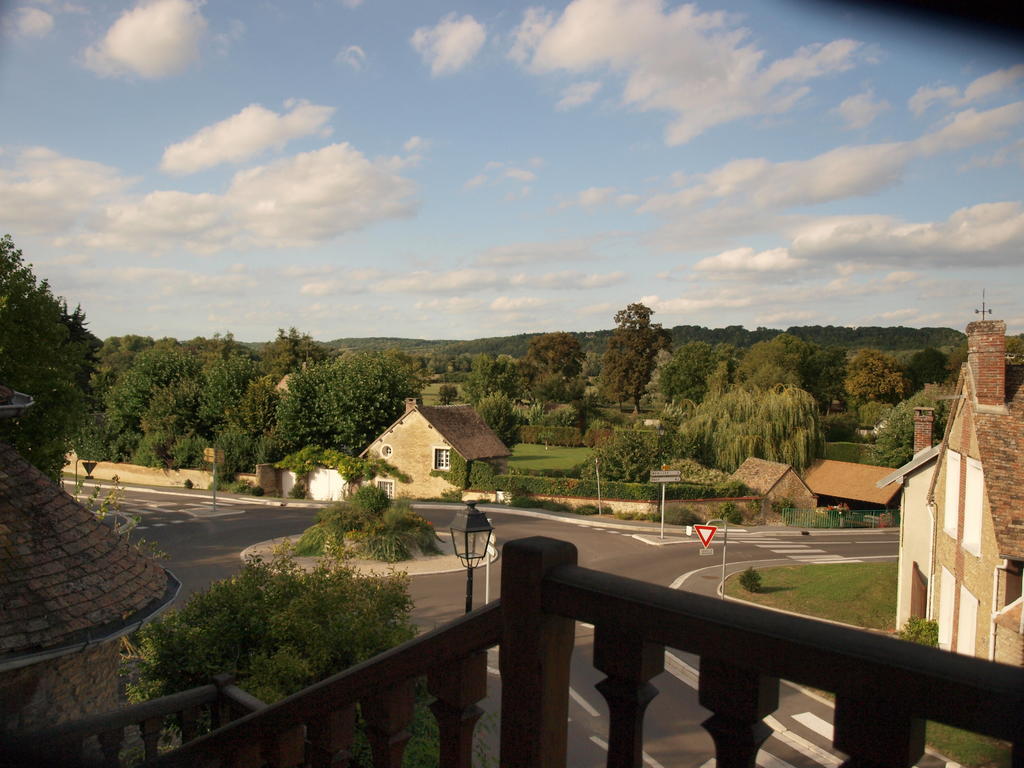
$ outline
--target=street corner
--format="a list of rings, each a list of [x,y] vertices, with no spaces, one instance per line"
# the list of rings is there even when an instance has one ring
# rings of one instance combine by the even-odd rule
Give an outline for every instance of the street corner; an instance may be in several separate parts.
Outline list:
[[[631,538],[651,546],[669,546],[673,545],[698,543],[697,538],[682,536],[667,536],[663,538],[655,534],[632,534]]]

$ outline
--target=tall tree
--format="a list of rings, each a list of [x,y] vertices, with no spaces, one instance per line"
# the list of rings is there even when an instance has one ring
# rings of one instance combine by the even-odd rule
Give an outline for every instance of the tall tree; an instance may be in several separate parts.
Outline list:
[[[666,401],[688,400],[694,403],[700,403],[705,397],[708,387],[708,379],[718,363],[718,359],[711,345],[702,341],[694,341],[679,347],[665,364],[661,366],[658,376],[658,387]]]
[[[251,358],[238,354],[232,354],[227,357],[217,359],[204,370],[200,398],[199,416],[204,429],[208,435],[218,432],[231,418],[233,411],[239,407],[251,381],[258,377],[258,366]]]
[[[947,368],[948,358],[943,352],[932,347],[928,347],[915,353],[907,363],[907,375],[912,391],[921,390],[927,383],[939,383],[945,380],[948,374]]]
[[[505,355],[495,357],[485,354],[481,354],[473,358],[471,370],[463,385],[463,393],[469,402],[474,405],[487,396],[493,393],[502,393],[513,400],[521,396],[523,389],[523,383],[519,367],[512,357]]]
[[[605,391],[612,397],[620,401],[631,400],[637,413],[640,409],[640,400],[652,376],[659,351],[670,348],[671,336],[660,324],[650,322],[654,311],[641,303],[633,303],[615,314],[614,319],[617,326],[611,336],[603,359],[602,380]]]
[[[265,372],[278,380],[288,374],[301,370],[303,366],[326,360],[329,356],[329,349],[324,345],[316,341],[308,334],[300,333],[294,326],[287,331],[279,328],[276,339],[263,347],[260,354]]]
[[[87,413],[86,395],[82,383],[88,379],[91,357],[91,343],[85,327],[85,318],[80,309],[68,317],[63,301],[54,296],[46,280],[38,281],[9,234],[0,239],[0,383],[32,396],[36,405],[17,419],[0,419],[0,440],[14,445],[29,462],[53,478],[58,478],[73,435],[83,423]]]
[[[862,349],[849,361],[845,383],[846,392],[854,403],[879,402],[894,404],[900,401],[909,386],[898,361],[891,356],[874,349]]]
[[[934,409],[933,442],[942,438],[948,416],[949,401],[921,391],[887,411],[883,424],[879,427],[875,443],[871,448],[871,462],[880,466],[897,467],[901,466],[913,458],[914,434],[914,409],[918,407],[929,407]]]
[[[579,341],[574,335],[564,332],[554,332],[532,337],[527,352],[521,362],[522,371],[534,398],[546,400],[569,401],[578,391],[580,386],[573,384],[578,381],[581,374],[584,357]]]
[[[481,399],[476,406],[476,410],[482,419],[495,433],[502,442],[509,448],[518,442],[518,430],[520,423],[519,415],[511,399],[503,393],[496,392]]]

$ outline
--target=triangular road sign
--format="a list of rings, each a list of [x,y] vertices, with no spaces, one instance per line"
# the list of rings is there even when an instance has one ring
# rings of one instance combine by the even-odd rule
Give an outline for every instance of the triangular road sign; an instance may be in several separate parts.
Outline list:
[[[707,525],[696,525],[692,527],[696,532],[704,548],[707,548],[710,544],[717,530],[717,526]]]

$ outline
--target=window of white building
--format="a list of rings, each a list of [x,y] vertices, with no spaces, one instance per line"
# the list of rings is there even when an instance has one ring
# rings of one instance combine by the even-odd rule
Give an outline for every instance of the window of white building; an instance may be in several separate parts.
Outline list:
[[[450,449],[444,448],[434,448],[434,469],[439,470],[446,470],[450,468]]]

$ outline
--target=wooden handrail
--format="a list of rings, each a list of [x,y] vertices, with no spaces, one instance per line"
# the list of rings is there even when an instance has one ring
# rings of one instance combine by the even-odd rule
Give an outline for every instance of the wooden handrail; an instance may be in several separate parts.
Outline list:
[[[247,715],[162,756],[155,764],[161,766],[193,766],[205,760],[231,754],[242,747],[322,718],[328,713],[363,700],[380,691],[425,674],[433,668],[455,662],[499,643],[503,624],[500,601],[495,601],[443,627],[431,631],[304,689],[257,712]]]

